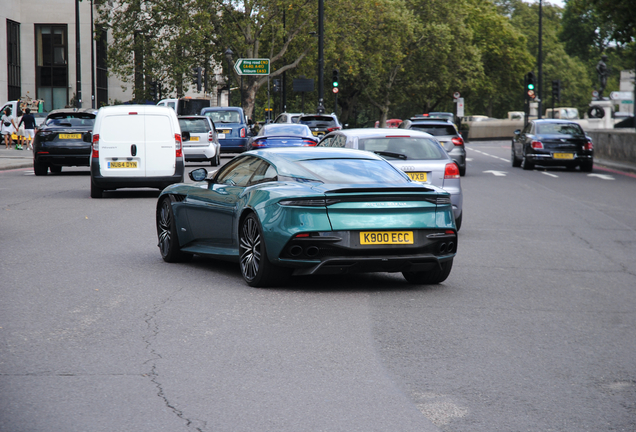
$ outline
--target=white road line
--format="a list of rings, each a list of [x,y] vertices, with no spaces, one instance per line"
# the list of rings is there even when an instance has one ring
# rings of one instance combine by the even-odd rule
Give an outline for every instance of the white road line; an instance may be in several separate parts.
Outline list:
[[[555,178],[558,178],[558,175],[557,175],[550,173],[542,171],[541,173],[548,176]]]
[[[495,176],[506,176],[507,172],[497,171],[493,170],[489,170],[487,171],[482,171],[485,173],[491,173]]]
[[[588,177],[597,177],[604,180],[614,180],[616,179],[612,176],[603,174],[588,174]]]

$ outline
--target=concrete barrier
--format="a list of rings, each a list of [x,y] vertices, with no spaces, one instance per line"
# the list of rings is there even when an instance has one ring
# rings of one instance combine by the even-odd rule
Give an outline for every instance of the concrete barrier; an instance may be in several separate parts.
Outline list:
[[[467,123],[469,129],[468,134],[468,140],[505,139],[510,139],[514,136],[514,131],[518,129],[523,129],[524,125],[524,120],[498,120],[471,121]]]
[[[586,131],[587,135],[591,137],[594,145],[594,156],[599,158],[621,163],[629,163],[636,164],[636,129],[609,129],[605,130],[590,130]]]

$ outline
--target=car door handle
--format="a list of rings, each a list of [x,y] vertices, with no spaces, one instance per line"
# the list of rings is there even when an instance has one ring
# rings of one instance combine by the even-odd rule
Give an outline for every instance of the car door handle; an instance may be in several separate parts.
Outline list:
[[[134,143],[132,146],[131,144],[131,154],[133,157],[136,156],[137,152],[137,147]]]

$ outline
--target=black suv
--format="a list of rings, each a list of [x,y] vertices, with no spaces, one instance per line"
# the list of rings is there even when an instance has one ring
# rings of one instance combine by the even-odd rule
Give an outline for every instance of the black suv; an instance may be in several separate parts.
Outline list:
[[[335,114],[309,114],[307,115],[303,115],[298,119],[298,123],[307,125],[311,130],[313,135],[317,137],[322,136],[333,131],[342,129],[342,128]]]

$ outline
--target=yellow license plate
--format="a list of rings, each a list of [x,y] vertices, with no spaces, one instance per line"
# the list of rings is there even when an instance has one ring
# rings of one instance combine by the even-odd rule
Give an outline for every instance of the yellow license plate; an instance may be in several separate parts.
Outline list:
[[[81,139],[83,135],[79,134],[60,134],[57,136],[61,139]]]
[[[220,133],[227,134],[231,133],[231,130],[225,129],[217,131]]]
[[[414,240],[413,231],[403,231],[399,232],[360,232],[360,245],[373,245],[396,244],[413,244]]]
[[[416,181],[421,182],[426,182],[427,180],[427,173],[425,172],[408,172],[406,173],[412,180]]]
[[[109,162],[108,164],[108,168],[137,168],[137,164],[136,160],[131,162]]]
[[[199,141],[199,137],[193,136],[194,137],[190,137],[190,141]]]
[[[314,131],[312,132],[314,136],[324,135],[326,133],[319,131]]]
[[[554,153],[553,156],[556,159],[574,159],[574,154],[572,153]]]

